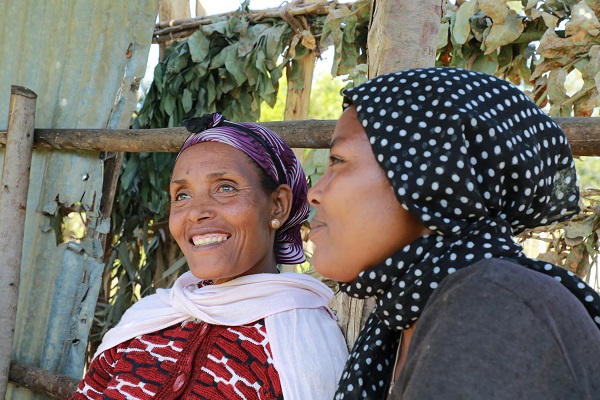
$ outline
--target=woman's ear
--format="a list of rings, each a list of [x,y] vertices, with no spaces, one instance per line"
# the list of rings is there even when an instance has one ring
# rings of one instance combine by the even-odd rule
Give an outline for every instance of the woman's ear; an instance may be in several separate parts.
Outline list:
[[[293,196],[290,186],[286,184],[282,184],[273,191],[272,195],[273,205],[271,213],[271,218],[279,220],[281,226],[287,221],[287,220],[291,211]]]

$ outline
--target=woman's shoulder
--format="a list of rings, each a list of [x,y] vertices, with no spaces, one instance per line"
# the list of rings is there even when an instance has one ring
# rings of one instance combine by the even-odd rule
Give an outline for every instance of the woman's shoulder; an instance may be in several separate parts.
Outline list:
[[[562,307],[573,307],[584,310],[580,302],[556,279],[528,268],[506,259],[493,258],[479,261],[469,267],[459,270],[445,279],[437,290],[441,292],[454,291],[460,288],[459,293],[466,294],[470,293],[469,289],[473,288],[477,291],[485,289],[491,295],[498,292],[504,292],[515,300],[525,301],[529,306],[534,307],[559,305]]]
[[[433,293],[417,323],[411,343],[403,385],[410,383],[413,387],[428,393],[455,393],[444,398],[461,398],[461,392],[481,393],[481,398],[528,398],[532,399],[595,398],[600,394],[600,386],[591,372],[600,369],[600,332],[580,302],[556,280],[507,260],[493,259],[478,262],[447,277]],[[419,396],[406,398],[430,398],[419,392]],[[414,383],[422,381],[423,387]]]
[[[528,336],[528,332],[537,332],[533,336],[544,335],[550,343],[563,351],[570,349],[584,357],[586,352],[582,352],[579,343],[583,342],[588,343],[588,350],[600,356],[600,332],[583,305],[567,288],[554,278],[519,265],[512,261],[503,259],[492,259],[480,261],[449,276],[441,283],[429,300],[421,319],[425,319],[430,315],[436,315],[439,320],[446,321],[451,324],[459,319],[476,333],[479,329],[485,331],[485,327],[496,326],[501,332],[509,330],[508,325],[522,336]],[[600,367],[600,357],[596,364]]]

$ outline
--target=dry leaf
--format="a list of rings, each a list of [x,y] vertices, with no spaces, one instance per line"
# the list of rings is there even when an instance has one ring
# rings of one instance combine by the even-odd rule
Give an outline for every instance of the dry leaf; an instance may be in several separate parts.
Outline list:
[[[547,33],[550,32],[555,33],[554,30],[555,30],[559,20],[559,18],[553,15],[546,12],[542,12],[542,17],[544,21],[544,22],[548,28]]]
[[[595,75],[594,80],[595,84],[597,88],[600,88],[600,72],[599,72]],[[597,103],[600,104],[600,94],[598,94],[596,98]]]
[[[455,42],[460,45],[466,43],[469,37],[471,30],[469,20],[478,10],[478,3],[476,0],[472,0],[466,2],[460,6],[456,14],[456,18],[452,32]]]
[[[525,10],[535,9],[539,0],[528,0],[526,7],[525,5]]]
[[[301,42],[303,46],[310,50],[314,50],[316,47],[316,41],[314,37],[310,31],[305,30],[301,32],[302,40]]]
[[[493,20],[494,24],[503,24],[508,16],[509,9],[507,6],[507,0],[479,0],[479,6],[482,12]]]
[[[542,17],[543,13],[543,12],[535,8],[531,10],[530,15],[531,19],[534,20],[539,18]]]
[[[570,21],[565,24],[565,32],[568,37],[576,34],[581,31],[587,32],[593,36],[597,36],[600,32],[600,22],[592,10],[587,4],[585,0],[582,0],[581,2],[573,7]]]
[[[537,257],[538,259],[551,263],[555,265],[558,265],[562,264],[560,256],[555,252],[553,251],[548,251],[550,252],[540,253]]]
[[[573,104],[574,113],[574,117],[589,117],[592,115],[594,108],[599,106],[597,99],[598,91],[594,88],[590,89],[586,89],[584,85],[584,89],[583,89],[572,97],[578,97],[576,101]],[[580,93],[586,93],[580,96],[579,98]]]
[[[581,55],[587,53],[590,47],[590,40],[591,36],[585,31],[579,31],[575,34],[569,37],[563,38],[558,37],[549,27],[540,40],[540,43],[537,50],[537,54],[545,57],[549,59],[562,57],[573,58]]]
[[[572,247],[569,253],[565,259],[564,268],[574,273],[576,273],[580,270],[582,266],[581,264],[585,264],[588,257],[584,257],[585,247],[584,245],[577,245],[579,246]]]
[[[576,221],[571,221],[564,227],[565,235],[564,235],[566,244],[570,246],[575,246],[583,242],[583,241],[592,231],[594,219],[592,218],[587,218],[587,219]]]
[[[485,39],[485,55],[489,54],[502,46],[513,42],[520,36],[524,29],[524,25],[521,17],[513,10],[509,10],[504,23],[502,24],[494,23],[491,28],[489,35]]]

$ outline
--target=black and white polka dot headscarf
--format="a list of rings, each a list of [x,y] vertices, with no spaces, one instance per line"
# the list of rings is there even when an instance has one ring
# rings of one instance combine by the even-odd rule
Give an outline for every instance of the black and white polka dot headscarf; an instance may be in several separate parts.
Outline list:
[[[584,305],[596,323],[600,326],[600,296],[572,273],[548,263],[526,258],[512,236],[525,229],[566,219],[577,213],[579,195],[572,155],[563,131],[514,85],[490,75],[452,68],[412,69],[381,76],[344,92],[346,107],[353,103],[370,141],[375,156],[395,190],[399,202],[435,233],[418,239],[374,268],[361,273],[354,282],[340,285],[345,293],[356,298],[377,297],[377,304],[355,344],[339,384],[336,399],[384,399],[401,332],[418,318],[432,293],[445,277],[482,259],[497,257],[509,258],[525,267],[550,275],[565,285]]]

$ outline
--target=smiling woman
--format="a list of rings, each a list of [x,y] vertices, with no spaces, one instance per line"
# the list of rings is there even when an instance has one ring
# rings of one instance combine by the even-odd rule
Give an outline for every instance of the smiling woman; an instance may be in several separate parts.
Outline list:
[[[233,399],[331,399],[347,356],[345,342],[328,304],[333,294],[325,285],[308,276],[294,273],[278,273],[277,263],[299,263],[304,261],[300,229],[308,214],[306,178],[292,150],[274,133],[256,124],[233,123],[216,113],[183,122],[191,133],[182,147],[175,164],[170,187],[172,205],[169,226],[191,269],[179,278],[172,289],[159,289],[156,294],[142,299],[127,311],[117,326],[106,335],[73,399],[158,399],[183,398]]]
[[[169,223],[171,233],[184,253],[193,274],[204,279],[211,279],[215,283],[221,283],[242,275],[277,272],[273,244],[276,230],[271,226],[280,226],[290,213],[292,194],[289,185],[281,185],[272,192],[266,190],[261,183],[261,176],[255,163],[241,151],[223,143],[207,142],[200,146],[193,146],[181,154],[174,168],[171,189],[172,204]]]

